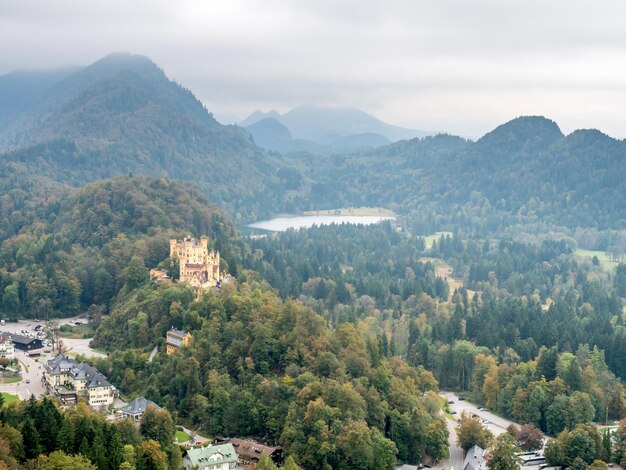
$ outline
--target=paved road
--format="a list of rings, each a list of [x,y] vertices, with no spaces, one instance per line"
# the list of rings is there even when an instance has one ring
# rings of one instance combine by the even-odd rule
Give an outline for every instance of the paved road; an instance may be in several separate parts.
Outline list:
[[[45,389],[42,383],[43,365],[48,360],[53,358],[56,354],[43,352],[50,349],[49,346],[35,351],[41,353],[41,356],[37,358],[32,358],[26,355],[24,351],[15,349],[15,356],[21,364],[21,373],[23,381],[13,384],[0,384],[0,391],[17,395],[21,399],[27,399],[33,393],[37,398],[45,393]],[[90,339],[73,339],[63,338],[62,340],[67,348],[70,355],[82,354],[91,357],[102,357],[105,356],[89,347]],[[45,327],[45,322],[36,322],[33,320],[21,320],[17,322],[6,322],[5,325],[0,326],[0,331],[22,334],[22,330],[26,330],[35,334],[34,328],[38,325]],[[69,324],[75,322],[79,317],[53,320],[60,325],[65,324]],[[81,315],[81,320],[84,320]]]
[[[486,427],[496,436],[506,432],[507,427],[511,424],[516,424],[519,428],[518,424],[494,414],[486,410],[479,410],[477,406],[465,400],[460,400],[457,394],[450,392],[441,392],[440,395],[448,401],[455,402],[449,406],[451,411],[456,411],[456,416],[460,417],[463,412],[477,416],[482,420],[487,420]],[[441,462],[433,468],[438,469],[446,469],[462,470],[463,458],[463,450],[459,447],[457,442],[455,428],[457,424],[455,420],[446,419],[449,431],[450,460],[447,462]],[[525,467],[523,468],[530,469],[535,467]]]

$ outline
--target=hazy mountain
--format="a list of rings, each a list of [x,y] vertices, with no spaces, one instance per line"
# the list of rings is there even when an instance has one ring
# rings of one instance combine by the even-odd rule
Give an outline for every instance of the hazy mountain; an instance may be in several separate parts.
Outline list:
[[[93,64],[69,75],[56,83],[47,92],[0,132],[0,143],[11,152],[4,157],[5,164],[10,161],[28,167],[31,172],[77,186],[87,182],[120,174],[132,173],[194,181],[215,201],[232,211],[245,208],[245,213],[254,218],[276,205],[273,199],[278,192],[266,192],[267,185],[282,187],[276,164],[268,155],[256,146],[247,132],[238,126],[220,125],[191,92],[167,78],[161,69],[146,57],[128,54],[112,54]]]
[[[245,128],[252,135],[256,144],[263,148],[283,153],[296,152],[308,152],[329,155],[345,152],[350,152],[370,149],[390,144],[389,140],[382,135],[370,133],[343,135],[328,134],[316,141],[305,139],[293,139],[289,130],[275,118],[270,117],[254,122]]]
[[[352,108],[305,106],[300,106],[282,115],[275,111],[264,113],[257,110],[241,123],[246,127],[264,118],[271,117],[277,120],[287,127],[295,139],[304,139],[327,145],[331,136],[351,136],[361,134],[379,134],[392,142],[404,139],[426,136],[429,132],[402,128],[384,122],[362,111]]]
[[[283,151],[293,140],[291,133],[284,125],[274,118],[264,118],[246,127],[247,131],[252,135],[256,144],[265,149]]]
[[[16,119],[22,112],[28,109],[38,102],[54,85],[78,69],[79,68],[65,68],[61,69],[44,71],[15,71],[0,77],[0,130]]]
[[[19,203],[33,196],[33,207],[48,197],[47,187],[56,184],[78,186],[96,180],[129,173],[190,181],[233,216],[236,223],[284,212],[363,205],[388,207],[409,216],[418,233],[457,227],[493,233],[511,225],[545,231],[546,226],[621,230],[626,224],[626,205],[622,204],[626,186],[626,142],[613,139],[597,131],[583,130],[564,136],[555,122],[541,117],[520,117],[498,127],[475,142],[447,135],[406,140],[356,153],[352,150],[386,142],[380,133],[367,131],[345,117],[365,114],[352,110],[335,110],[329,114],[322,108],[299,108],[280,116],[250,123],[250,134],[243,127],[220,125],[190,91],[173,82],[148,58],[126,54],[114,54],[57,81],[25,108],[12,123],[0,131],[0,141],[10,150],[0,157],[0,191],[9,197],[0,200],[0,213],[7,219],[5,233],[15,233],[26,222],[20,214]],[[285,156],[267,153],[254,143],[283,151]],[[304,127],[324,143],[301,138]],[[341,125],[345,132],[321,132]]]

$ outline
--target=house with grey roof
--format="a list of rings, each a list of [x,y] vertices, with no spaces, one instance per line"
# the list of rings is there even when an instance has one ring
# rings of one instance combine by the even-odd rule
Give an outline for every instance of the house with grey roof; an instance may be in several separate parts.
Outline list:
[[[188,449],[183,459],[183,465],[185,470],[233,470],[237,468],[238,458],[237,452],[231,443],[194,448]]]
[[[486,461],[484,457],[486,451],[479,446],[475,445],[469,449],[465,457],[463,464],[463,470],[487,470]]]
[[[112,404],[118,391],[111,385],[106,377],[90,364],[83,362],[79,363],[73,359],[62,354],[44,363],[44,382],[49,392],[54,393],[63,403],[75,403],[79,396],[84,396],[92,408],[105,407]]]
[[[158,411],[162,409],[156,403],[143,397],[137,397],[119,411],[123,418],[129,418],[135,421],[140,421],[142,417],[148,406],[154,406]]]

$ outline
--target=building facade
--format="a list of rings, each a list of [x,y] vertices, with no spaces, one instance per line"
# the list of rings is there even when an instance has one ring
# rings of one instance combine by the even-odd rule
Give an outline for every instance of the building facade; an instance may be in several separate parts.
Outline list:
[[[167,355],[170,355],[180,348],[188,346],[193,336],[188,332],[182,331],[173,327],[166,333],[166,351]]]
[[[205,447],[193,448],[189,449],[183,459],[183,465],[186,470],[233,470],[237,468],[238,456],[232,444],[229,443],[220,445],[212,445]]]
[[[219,266],[220,262],[220,253],[215,251],[208,252],[208,238],[203,238],[197,239],[187,236],[181,243],[174,239],[170,239],[170,258],[177,258],[179,262],[179,278],[180,282],[185,282],[195,287],[209,288],[218,285],[221,280],[220,270]]]
[[[79,363],[73,359],[63,355],[59,355],[55,358],[48,361],[44,366],[43,381],[49,392],[55,394],[63,403],[75,403],[80,395],[87,399],[89,406],[95,408],[106,407],[112,404],[116,395],[116,389],[109,383],[107,378],[94,367],[84,362]]]
[[[13,342],[9,335],[0,335],[0,357],[4,357],[11,360],[15,359],[15,352]]]

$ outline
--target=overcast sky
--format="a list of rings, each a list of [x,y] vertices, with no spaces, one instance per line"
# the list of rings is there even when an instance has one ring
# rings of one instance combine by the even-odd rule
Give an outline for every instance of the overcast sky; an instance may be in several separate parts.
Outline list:
[[[566,133],[578,128],[598,128],[615,137],[626,138],[626,3],[618,0],[500,0],[486,1],[464,0],[402,1],[284,0],[241,1],[237,0],[145,0],[72,0],[0,0],[0,74],[23,68],[45,68],[63,65],[86,65],[113,51],[128,51],[147,55],[163,68],[167,75],[193,91],[223,123],[242,119],[255,109],[284,111],[301,104],[352,106],[367,111],[390,123],[425,130],[439,130],[475,137],[518,115],[540,114],[554,119]]]

